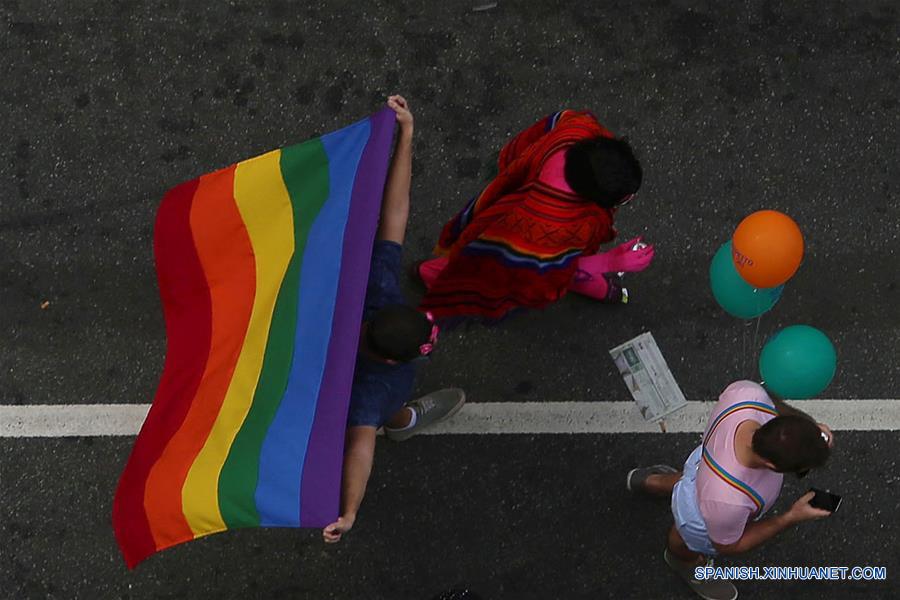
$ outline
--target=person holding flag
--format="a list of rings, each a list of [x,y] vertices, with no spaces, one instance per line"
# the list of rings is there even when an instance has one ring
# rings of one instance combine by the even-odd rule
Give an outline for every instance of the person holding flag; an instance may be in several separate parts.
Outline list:
[[[465,393],[459,389],[443,389],[410,401],[417,363],[432,352],[437,342],[439,330],[431,314],[421,312],[407,304],[400,289],[402,247],[409,214],[413,126],[413,116],[405,99],[396,95],[388,98],[387,105],[395,111],[399,132],[385,187],[380,219],[373,251],[364,307],[362,328],[352,387],[345,442],[340,517],[323,529],[323,540],[328,543],[338,542],[354,525],[372,468],[377,430],[383,426],[387,439],[405,441],[425,428],[454,415],[465,403]]]

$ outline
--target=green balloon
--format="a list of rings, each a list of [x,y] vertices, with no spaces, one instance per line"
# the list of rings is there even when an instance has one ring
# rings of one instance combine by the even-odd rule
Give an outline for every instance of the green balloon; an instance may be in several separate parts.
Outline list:
[[[742,278],[735,267],[732,256],[732,241],[728,242],[722,245],[713,258],[709,268],[710,284],[714,298],[723,309],[733,316],[743,319],[750,319],[758,316],[768,311],[776,304],[782,293],[783,285],[772,288],[755,288]]]
[[[794,325],[785,328],[771,337],[764,346],[759,359],[759,369],[767,388],[782,398],[789,399],[805,399],[814,397],[824,390],[830,383],[836,371],[836,350],[829,338],[821,331],[813,327],[805,325]]]

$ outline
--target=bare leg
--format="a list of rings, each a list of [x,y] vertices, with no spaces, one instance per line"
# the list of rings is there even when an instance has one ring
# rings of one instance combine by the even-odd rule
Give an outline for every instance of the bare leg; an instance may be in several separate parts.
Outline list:
[[[667,545],[669,552],[676,558],[687,566],[699,566],[705,564],[706,557],[689,549],[673,524],[668,534]]]
[[[412,416],[412,411],[409,407],[404,407],[393,415],[389,421],[384,425],[387,427],[393,429],[399,429],[405,427],[410,423]]]
[[[665,474],[654,474],[647,476],[643,483],[643,489],[649,493],[658,496],[668,496],[672,494],[673,489],[676,484],[682,477],[682,471],[677,473]]]

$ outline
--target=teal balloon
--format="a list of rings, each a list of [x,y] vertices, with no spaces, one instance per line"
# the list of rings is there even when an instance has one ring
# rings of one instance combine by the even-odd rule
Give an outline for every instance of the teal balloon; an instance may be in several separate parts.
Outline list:
[[[767,388],[782,398],[791,399],[805,399],[815,397],[829,385],[836,371],[836,350],[830,339],[821,331],[813,327],[805,325],[793,325],[783,329],[770,338],[764,346],[759,359],[759,369]]]
[[[727,312],[733,316],[743,319],[750,319],[758,316],[768,311],[776,304],[780,297],[783,289],[783,285],[772,288],[756,288],[749,284],[741,277],[736,268],[732,256],[732,242],[728,241],[720,247],[714,256],[709,268],[710,283],[713,295],[718,304]]]

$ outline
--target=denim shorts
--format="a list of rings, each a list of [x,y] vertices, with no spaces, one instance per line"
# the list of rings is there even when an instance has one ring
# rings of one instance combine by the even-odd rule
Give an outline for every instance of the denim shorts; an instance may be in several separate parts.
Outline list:
[[[717,552],[708,535],[707,526],[699,508],[696,485],[696,478],[702,454],[702,444],[694,450],[684,464],[682,477],[673,489],[671,506],[677,530],[690,550],[709,556],[716,556]]]

